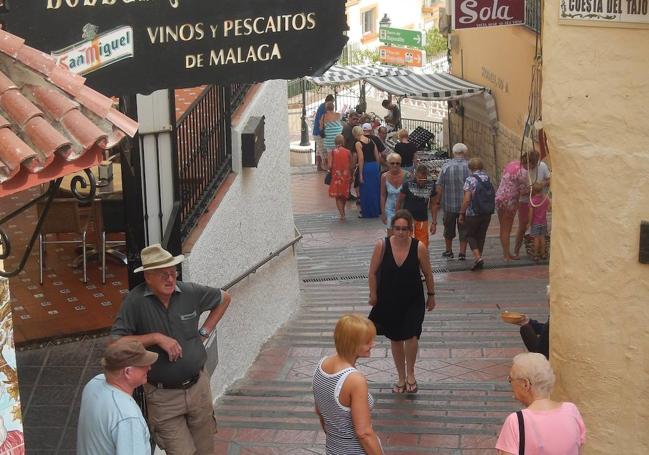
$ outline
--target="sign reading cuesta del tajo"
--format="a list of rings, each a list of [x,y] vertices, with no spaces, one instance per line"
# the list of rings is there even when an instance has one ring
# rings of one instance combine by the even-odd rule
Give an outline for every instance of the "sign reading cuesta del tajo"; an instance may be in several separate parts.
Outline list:
[[[563,22],[580,23],[584,25],[634,26],[645,28],[649,27],[649,0],[561,0],[560,5],[560,12],[559,19]]]
[[[155,89],[187,87],[213,83],[218,84],[255,82],[271,79],[288,79],[306,75],[320,75],[338,58],[347,40],[343,33],[346,29],[345,0],[19,0],[11,3],[6,11],[0,15],[8,31],[23,37],[28,45],[51,53],[57,57],[59,64],[85,76],[89,85],[107,94],[149,93]]]

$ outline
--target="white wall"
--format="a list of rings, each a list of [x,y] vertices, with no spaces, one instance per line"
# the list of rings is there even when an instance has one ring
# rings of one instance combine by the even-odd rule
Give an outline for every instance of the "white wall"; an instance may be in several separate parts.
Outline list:
[[[241,116],[236,128],[232,130],[233,146],[233,166],[238,175],[183,265],[184,280],[215,286],[222,286],[250,267],[295,238],[290,189],[287,95],[286,81],[268,81],[261,85]],[[234,300],[217,329],[219,363],[211,379],[212,390],[215,398],[222,394],[226,387],[244,374],[255,358],[261,346],[292,313],[297,306],[299,287],[296,258],[290,249],[230,290]],[[257,168],[240,168],[240,133],[250,116],[265,116],[265,150]]]
[[[362,36],[362,23],[361,14],[362,12],[375,7],[377,12],[376,17],[376,32],[378,33],[378,23],[386,13],[391,21],[391,27],[398,28],[405,28],[414,25],[414,29],[423,30],[424,23],[422,15],[423,0],[361,0],[347,8],[347,21],[349,28],[348,35],[350,43],[360,43]],[[366,46],[374,48],[381,44],[376,40]]]

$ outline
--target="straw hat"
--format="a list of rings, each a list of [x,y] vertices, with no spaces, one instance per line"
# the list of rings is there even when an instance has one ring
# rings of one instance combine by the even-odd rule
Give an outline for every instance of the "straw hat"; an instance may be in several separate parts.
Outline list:
[[[141,258],[142,266],[134,270],[135,273],[143,271],[158,269],[174,266],[184,261],[184,255],[181,254],[174,257],[159,244],[154,244],[144,248],[141,252]]]

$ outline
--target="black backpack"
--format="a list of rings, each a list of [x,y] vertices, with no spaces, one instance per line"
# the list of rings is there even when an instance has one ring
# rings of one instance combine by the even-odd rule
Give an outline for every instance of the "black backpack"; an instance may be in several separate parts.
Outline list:
[[[473,174],[473,177],[477,180],[476,188],[471,200],[471,207],[475,215],[490,215],[494,213],[495,209],[495,190],[489,178],[484,182],[477,174]]]

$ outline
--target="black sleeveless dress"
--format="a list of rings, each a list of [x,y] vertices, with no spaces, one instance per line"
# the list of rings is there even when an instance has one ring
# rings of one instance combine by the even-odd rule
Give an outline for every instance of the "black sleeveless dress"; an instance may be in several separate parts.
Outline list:
[[[425,312],[425,301],[417,252],[419,240],[412,238],[408,254],[403,264],[399,267],[396,263],[393,255],[390,240],[386,237],[384,257],[379,269],[378,278],[377,303],[372,309],[368,318],[374,322],[377,329],[377,334],[384,335],[391,340],[396,341],[406,340],[413,337],[420,338]]]

